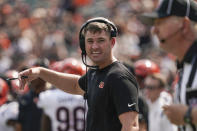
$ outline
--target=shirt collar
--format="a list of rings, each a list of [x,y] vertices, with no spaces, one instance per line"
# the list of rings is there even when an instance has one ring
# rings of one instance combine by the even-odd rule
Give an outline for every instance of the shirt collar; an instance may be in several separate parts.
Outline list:
[[[188,50],[185,55],[182,61],[181,62],[177,61],[177,67],[178,69],[183,68],[183,64],[184,62],[191,63],[192,59],[193,56],[195,56],[193,55],[197,53],[197,42],[196,40]]]

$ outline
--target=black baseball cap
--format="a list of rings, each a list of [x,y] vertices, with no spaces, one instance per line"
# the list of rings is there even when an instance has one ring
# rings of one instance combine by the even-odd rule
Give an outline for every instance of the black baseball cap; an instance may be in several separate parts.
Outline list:
[[[159,7],[155,11],[147,13],[145,13],[141,14],[138,18],[145,24],[149,25],[153,25],[155,20],[155,19],[159,18],[163,18],[169,16],[176,16],[183,17],[187,16],[190,20],[195,21],[197,22],[197,2],[196,2],[193,0],[163,0]]]

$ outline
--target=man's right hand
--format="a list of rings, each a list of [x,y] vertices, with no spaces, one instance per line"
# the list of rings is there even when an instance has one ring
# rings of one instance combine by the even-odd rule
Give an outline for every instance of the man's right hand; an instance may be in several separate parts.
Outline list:
[[[172,123],[176,125],[183,125],[185,124],[184,119],[184,115],[186,112],[188,108],[188,106],[181,104],[172,104],[170,105],[164,105],[163,108],[164,112],[170,121]]]
[[[23,71],[19,73],[19,83],[20,89],[24,89],[24,88],[27,83],[32,81],[33,80],[34,80],[39,77],[40,72],[41,68],[42,67],[33,67],[35,68],[31,68]],[[26,77],[23,77],[24,76]]]

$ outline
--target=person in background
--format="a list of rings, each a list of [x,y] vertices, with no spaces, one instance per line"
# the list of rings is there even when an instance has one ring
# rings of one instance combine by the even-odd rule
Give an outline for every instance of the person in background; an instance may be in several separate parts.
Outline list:
[[[11,70],[6,71],[5,74],[5,78],[4,78],[9,86],[9,98],[10,100],[14,100],[18,101],[18,100],[21,96],[25,94],[29,91],[29,87],[26,85],[22,91],[19,86],[19,81],[17,79],[15,80],[8,80],[6,79],[12,78],[18,78],[18,73],[20,73],[16,70],[11,69]]]
[[[163,112],[162,106],[165,105],[170,105],[172,102],[172,98],[170,94],[165,91],[166,83],[167,83],[165,77],[160,73],[155,73],[151,75],[148,75],[145,79],[144,83],[145,89],[145,94],[147,99],[147,103],[149,107],[148,117],[149,123],[149,131],[177,131],[177,127],[174,125],[170,123],[166,116]]]
[[[9,87],[5,80],[4,81],[1,77],[0,79],[0,131],[19,131],[20,127],[18,127],[17,120],[19,111],[18,108],[19,105],[18,102],[14,101],[10,101],[8,97],[9,93]]]
[[[133,65],[134,65],[134,72],[140,88],[139,93],[139,123],[140,131],[145,131],[149,129],[148,114],[149,111],[144,92],[145,87],[144,85],[144,81],[146,77],[150,75],[155,73],[159,73],[160,72],[160,68],[159,67],[156,63],[149,59],[140,59],[136,61],[135,61]]]
[[[44,112],[42,118],[41,131],[55,131],[64,130],[85,131],[85,118],[84,120],[85,111],[84,102],[85,102],[82,96],[78,95],[73,95],[65,92],[57,88],[52,88],[52,89],[41,92],[39,96],[38,103],[37,102],[38,107],[42,108],[43,112]],[[69,73],[71,74],[82,75],[85,73],[84,66],[77,59],[73,58],[67,58],[63,60],[55,62],[51,65],[49,67],[50,69],[55,70],[59,72]]]
[[[197,35],[196,27],[197,15],[197,2],[192,0],[163,0],[159,8],[155,11],[147,13],[142,14],[139,18],[145,23],[150,25],[154,25],[153,28],[153,33],[157,35],[158,39],[160,42],[160,47],[166,51],[176,56],[178,61],[178,70],[179,80],[176,87],[175,95],[176,99],[174,104],[168,105],[164,105],[163,108],[164,112],[172,123],[179,125],[181,130],[192,131],[197,131],[197,111],[197,94],[196,90],[197,86]]]
[[[40,131],[41,123],[42,109],[38,108],[37,105],[38,98],[40,93],[46,89],[46,82],[40,78],[38,78],[32,81],[32,82],[28,84],[29,90],[30,88],[29,92],[28,92],[20,97],[19,100],[19,108],[18,123],[20,127],[21,125],[21,131]],[[46,61],[39,59],[34,62],[36,63],[32,63],[32,67],[42,66],[43,67],[48,67],[48,62],[44,62]]]
[[[4,81],[1,77],[0,80],[0,84],[1,82],[0,91],[0,106],[6,103],[8,100],[9,87],[7,83],[5,81],[5,79]]]

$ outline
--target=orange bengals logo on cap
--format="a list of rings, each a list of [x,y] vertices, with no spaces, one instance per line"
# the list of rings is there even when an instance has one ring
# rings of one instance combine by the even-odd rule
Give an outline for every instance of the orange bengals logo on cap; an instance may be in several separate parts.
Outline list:
[[[101,81],[99,85],[99,88],[103,88],[104,86],[104,82]]]

